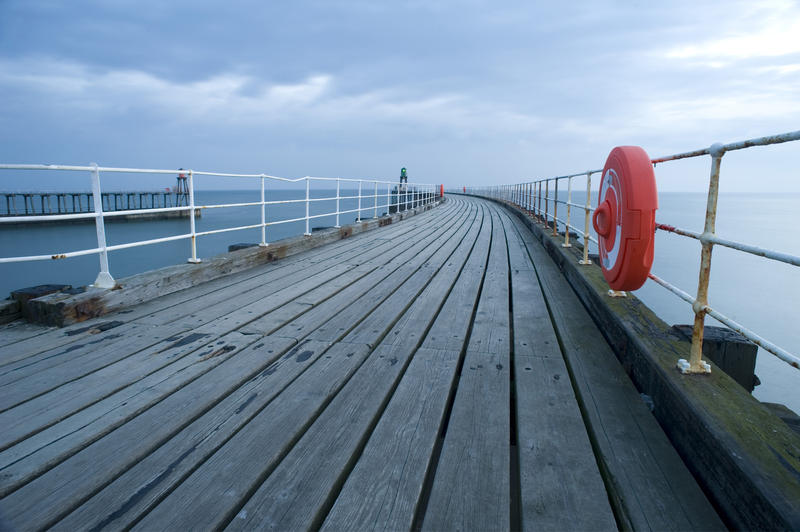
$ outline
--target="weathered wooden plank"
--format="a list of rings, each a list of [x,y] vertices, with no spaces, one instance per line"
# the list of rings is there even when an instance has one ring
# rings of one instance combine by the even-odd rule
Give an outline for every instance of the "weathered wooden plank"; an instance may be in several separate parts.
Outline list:
[[[445,413],[462,345],[458,343],[458,350],[441,350],[421,349],[417,351],[359,459],[327,517],[323,529],[334,530],[372,528],[390,530],[411,529],[430,462]],[[470,256],[460,265],[454,260],[448,261],[442,272],[458,267],[460,274],[451,289],[437,278],[429,285],[430,293],[420,296],[420,300],[436,301],[446,299],[424,340],[426,346],[432,336],[465,338],[477,298],[489,241],[489,225],[485,226],[485,246],[473,246],[481,229],[480,217],[464,240]],[[395,338],[413,334],[420,326],[407,327],[404,316],[384,340],[384,344],[395,345]],[[411,329],[410,333],[402,334],[401,328]]]
[[[480,301],[475,315],[467,349],[475,352],[502,353],[508,354],[510,350],[509,310],[509,282],[507,249],[503,227],[496,212],[492,212],[492,238],[490,254]]]
[[[422,348],[462,351],[467,340],[468,332],[480,291],[480,287],[484,274],[490,248],[491,232],[491,225],[489,215],[483,217],[480,232],[477,237],[469,257],[463,268],[458,281],[451,292],[434,325],[423,340]]]
[[[466,231],[460,230],[449,238],[423,265],[414,275],[419,276],[425,284],[421,290],[415,293],[407,291],[405,284],[387,299],[388,308],[408,306],[408,311],[404,313],[387,338],[387,343],[394,345],[402,343],[415,346],[419,345],[424,334],[446,298],[457,278],[460,271],[469,255],[472,242],[480,227],[473,219],[463,225]],[[346,337],[346,341],[367,343],[375,342],[375,333],[385,326],[386,320],[383,314],[377,311],[372,313],[357,325]]]
[[[255,345],[247,348],[171,395],[102,438],[3,498],[4,516],[11,526],[22,528],[45,528],[72,510],[94,493],[152,452],[186,425],[204,413],[266,368],[294,344],[294,340],[265,337]]]
[[[94,350],[91,346],[106,345],[120,341],[128,335],[133,335],[137,332],[148,327],[136,324],[120,324],[106,330],[96,330],[92,333],[77,333],[74,340],[70,339],[66,343],[56,342],[53,348],[40,351],[0,367],[0,386],[12,383],[17,380],[21,379],[58,365],[67,363],[77,357],[90,353]]]
[[[48,419],[49,426],[42,421],[49,412],[35,413],[30,417],[17,416],[18,425],[11,425],[9,429],[19,433],[32,434],[24,440],[0,453],[0,489],[5,492],[19,487],[41,472],[57,464],[154,405],[164,398],[228,359],[244,347],[259,341],[258,337],[232,333],[204,345],[192,356],[184,356],[168,366],[138,381],[99,401],[69,415],[54,424]],[[55,409],[60,407],[57,401],[50,401],[50,406]],[[65,401],[70,401],[69,396],[64,396]]]
[[[53,329],[53,328],[43,326],[29,323],[21,319],[16,320],[5,324],[0,325],[0,348],[44,333]],[[4,363],[0,358],[0,366]]]
[[[387,530],[411,530],[427,472],[444,416],[460,353],[455,351],[419,349],[416,353],[364,450],[322,526],[322,530],[361,530],[369,528]]]
[[[208,412],[189,425],[150,455],[134,466],[56,525],[56,529],[115,528],[129,526],[149,512],[176,487],[178,492],[169,499],[179,498],[184,484],[191,485],[206,478],[199,473],[208,470],[215,480],[214,489],[226,481],[234,484],[259,472],[267,464],[270,454],[282,445],[289,445],[327,402],[327,398],[354,372],[369,350],[363,346],[306,341],[297,346]],[[219,501],[209,501],[202,504],[224,505],[232,503],[230,488],[226,488]],[[275,397],[287,392],[296,399],[290,404],[284,401],[274,401]],[[155,522],[160,529],[167,524],[150,516],[144,521]],[[225,462],[219,462],[220,456],[233,452]],[[166,506],[167,513],[172,514],[170,501]],[[204,510],[197,508],[197,514],[203,514]],[[191,511],[183,518],[191,518]],[[175,457],[183,457],[177,463]]]
[[[344,343],[333,345],[318,362],[314,363],[282,392],[278,401],[269,404],[253,418],[143,518],[135,528],[146,531],[154,527],[172,529],[200,528],[207,529],[222,526],[232,517],[248,494],[253,492],[291,449],[295,443],[361,365],[370,351],[368,346]]]
[[[286,325],[272,334],[276,335],[294,337],[311,333],[313,338],[331,341],[342,337],[365,316],[375,308],[399,286],[412,276],[416,269],[435,253],[436,247],[426,239],[419,242],[418,245],[391,259],[386,265],[379,268],[305,314],[301,318]],[[461,220],[456,218],[454,224]]]
[[[532,257],[572,375],[573,382],[595,445],[616,514],[624,527],[659,530],[722,529],[723,525],[623,370],[607,343],[561,273],[538,242],[527,240],[526,244]]]
[[[295,302],[300,304],[319,305],[343,291],[350,289],[339,297],[337,301],[351,301],[360,288],[374,285],[377,279],[381,279],[387,275],[386,271],[377,272],[379,264],[361,264],[357,266],[345,266],[346,271],[330,281],[307,292],[296,298]],[[279,333],[278,329],[292,320],[287,320],[282,323],[277,323],[274,315],[269,314],[251,321],[242,328],[243,332],[262,334],[273,334],[284,335],[286,331]],[[397,246],[390,251],[384,253],[384,259],[389,262],[404,256],[411,256],[415,251],[415,247]],[[337,305],[335,301],[323,308],[317,308],[315,313],[302,319],[308,323],[316,319],[320,323],[320,317],[324,316],[323,321],[337,312],[329,308],[333,305]],[[308,327],[302,327],[294,323],[287,326],[293,329],[290,335],[295,336]]]
[[[121,320],[97,320],[91,323],[73,325],[59,329],[52,327],[43,327],[43,333],[0,347],[0,366],[4,367],[22,361],[23,365],[28,362],[23,359],[30,359],[37,354],[76,342],[84,341],[88,338],[92,338],[96,335],[118,334],[118,331],[108,332],[115,328],[124,325]]]
[[[388,317],[375,324],[381,329],[371,330],[367,330],[359,337],[369,343],[375,344],[378,338],[381,338],[386,332],[389,326],[394,322],[396,318],[391,317],[392,314],[397,315],[403,311],[404,306],[397,303],[405,299],[414,299],[407,294],[394,292],[394,299],[390,296],[388,299],[384,300],[379,309],[374,312],[377,314],[384,314]],[[191,492],[198,492],[197,486],[190,483],[205,482],[200,478],[194,476],[187,481],[193,486],[184,488],[186,483],[182,484],[176,491],[184,493],[183,498],[179,498],[178,502],[166,502],[161,505],[142,522],[142,526],[147,526],[146,523],[153,523],[159,521],[156,517],[159,513],[172,512],[168,509],[175,505],[190,504],[181,501],[186,497],[192,497]],[[431,320],[436,311],[436,307],[432,307],[423,301],[423,305],[427,308],[427,316],[422,315],[416,316],[416,319],[408,321],[409,326],[414,328],[426,326],[425,320]],[[244,488],[230,488],[229,483],[234,481],[238,483],[244,482],[248,477],[252,482],[252,473],[243,476],[240,472],[236,478],[228,481],[221,480],[217,477],[214,481],[214,486],[220,485],[227,486],[226,493],[233,489],[238,493]],[[213,520],[219,519],[221,515],[225,516],[225,511],[219,508],[213,511],[209,517],[212,521],[199,520],[200,526],[216,526],[221,523]],[[293,387],[285,391],[281,397],[281,401],[290,400],[293,395],[302,393]],[[248,449],[248,452],[252,452],[253,447],[258,444],[251,442],[241,443],[240,441],[239,446]],[[347,341],[340,344],[334,344],[343,346],[352,345],[365,345],[348,341],[351,340],[348,336]],[[407,284],[405,289],[410,290],[414,293],[418,292],[416,285]],[[292,434],[291,431],[284,430],[280,430],[281,437],[285,438]],[[200,491],[207,494],[209,490],[213,491],[219,488],[214,487],[210,488],[203,487]],[[191,526],[198,526],[198,517],[196,511]],[[180,523],[172,522],[170,526],[182,526],[190,524],[188,523]],[[216,461],[224,459],[215,455],[211,460]],[[291,415],[297,415],[300,411],[295,408]],[[225,452],[233,453],[234,452],[242,452],[237,450],[223,451],[223,457]],[[285,444],[276,444],[278,448],[282,449]],[[204,464],[203,470],[211,466]],[[202,503],[201,506],[206,507],[208,503]],[[196,499],[191,506],[197,505]],[[424,281],[424,277],[420,275],[420,280]],[[243,432],[252,430],[248,427]],[[223,501],[229,504],[229,501],[223,499]],[[255,433],[257,436],[261,431]],[[289,396],[289,400],[284,398]],[[276,417],[272,414],[271,418]],[[258,421],[254,420],[254,424]]]
[[[503,228],[496,213],[492,213],[492,242],[486,271],[468,342],[463,368],[454,400],[450,419],[422,524],[423,529],[438,530],[443,528],[474,529],[506,529],[510,527],[510,384],[509,276],[507,251]]]
[[[517,356],[514,363],[517,405],[517,434],[519,462],[521,523],[524,530],[616,530],[617,526],[575,397],[564,361],[557,357]]]
[[[333,501],[328,499],[335,493],[335,486],[343,481],[353,462],[387,400],[387,396],[403,372],[414,350],[404,346],[379,346],[298,443],[248,500],[228,525],[229,529],[269,528],[283,530],[309,529],[318,527],[324,517],[327,508]],[[426,356],[437,356],[436,352]]]
[[[180,333],[168,337],[142,350],[131,349],[130,355],[116,362],[63,384],[42,395],[20,404],[13,408],[0,413],[0,422],[6,429],[0,436],[0,450],[31,433],[43,429],[86,406],[94,403],[99,400],[164,367],[176,364],[182,367],[187,361],[182,360],[186,355],[199,350],[198,357],[203,357],[216,350],[210,342],[218,341],[218,337],[230,331],[221,326],[217,331],[211,330]]]
[[[63,358],[61,363],[37,371],[35,366],[20,369],[20,373],[24,372],[25,376],[3,384],[0,388],[0,412],[13,407],[23,402],[48,392],[64,384],[80,378],[125,358],[133,352],[149,347],[186,329],[170,326],[165,327],[137,326],[136,330],[124,336],[106,335],[82,344],[74,345],[75,350],[68,354],[66,349],[55,354]],[[5,376],[11,378],[17,376],[15,373]]]
[[[313,302],[316,306],[335,295],[339,295],[335,299],[313,309],[298,322],[290,323],[280,330],[276,330],[273,322],[269,317],[265,323],[258,319],[245,326],[242,330],[246,332],[261,333],[268,331],[272,334],[293,337],[297,337],[305,331],[317,327],[336,313],[349,307],[349,303],[358,297],[354,294],[363,294],[365,288],[372,288],[381,279],[391,274],[390,270],[379,270],[380,262],[371,267],[363,264],[352,268],[352,273],[345,274],[343,277],[354,279],[349,285],[341,280],[329,286],[321,286],[316,292],[312,291],[297,300],[301,302]],[[390,251],[381,253],[382,260],[386,263],[403,263],[407,264],[410,259],[417,256],[427,243],[432,242],[442,234],[457,221],[451,221],[442,228],[416,240],[412,246],[396,246]],[[316,338],[329,341],[336,337],[321,338]]]
[[[422,525],[422,530],[508,530],[510,526],[510,424],[509,405],[510,399],[508,353],[488,353],[467,351],[452,411]]]
[[[520,490],[520,520],[523,529],[568,530],[615,530],[616,524],[591,445],[547,309],[532,263],[512,221],[502,211],[500,216],[506,232],[511,272],[513,339],[514,392],[516,399],[516,427]]]
[[[188,329],[196,329],[210,323],[225,322],[229,323],[232,328],[238,327],[256,319],[265,313],[276,309],[309,291],[322,285],[350,269],[348,264],[334,264],[307,277],[297,279],[292,283],[285,285],[281,284],[272,286],[267,289],[253,290],[249,293],[227,301],[221,302],[209,308],[199,308],[190,314],[172,323]]]

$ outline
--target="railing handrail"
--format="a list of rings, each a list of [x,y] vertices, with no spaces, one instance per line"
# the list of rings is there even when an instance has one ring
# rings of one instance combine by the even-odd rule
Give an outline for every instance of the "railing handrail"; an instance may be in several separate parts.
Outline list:
[[[371,178],[322,177],[310,176],[290,178],[260,173],[256,174],[212,172],[187,169],[168,169],[109,167],[94,165],[16,164],[2,163],[0,170],[89,172],[91,179],[91,192],[81,192],[95,198],[92,212],[75,212],[63,214],[10,215],[0,217],[0,224],[36,221],[60,221],[95,218],[98,246],[94,248],[40,255],[0,257],[0,264],[5,263],[61,259],[98,253],[100,260],[100,270],[94,285],[101,288],[114,288],[115,282],[109,271],[107,253],[112,251],[184,239],[191,239],[191,257],[187,260],[192,263],[202,262],[197,255],[197,237],[231,231],[261,228],[261,241],[258,246],[267,247],[266,228],[273,225],[305,221],[305,235],[311,235],[310,220],[331,216],[336,218],[336,227],[340,226],[340,215],[358,212],[357,221],[361,219],[361,213],[366,210],[374,210],[374,217],[378,218],[378,208],[385,208],[388,214],[393,206],[398,211],[428,205],[438,200],[438,188],[433,184],[412,182],[401,184],[397,182]],[[104,193],[99,186],[101,173],[119,173],[169,175],[185,178],[187,187],[188,205],[169,207],[157,207],[122,210],[104,210],[101,197]],[[107,246],[104,224],[105,218],[133,214],[153,214],[189,211],[189,233]],[[260,180],[261,192],[260,201],[237,203],[196,205],[194,180],[196,176],[211,177],[251,178]],[[195,225],[196,211],[204,209],[233,208],[247,206],[261,206],[261,219],[258,223],[197,232]],[[267,201],[265,191],[266,180],[288,183],[305,183],[305,198]],[[266,206],[295,203],[306,203],[305,216],[290,219],[266,221]],[[336,195],[319,198],[310,197],[310,186],[311,182],[336,183]],[[335,202],[335,211],[311,215],[310,203],[325,202]],[[341,195],[341,182],[358,184],[358,195]],[[358,199],[358,209],[342,210],[340,201]],[[362,194],[364,182],[374,188],[374,194]],[[362,206],[362,199],[373,199],[373,205]],[[386,185],[386,193],[379,193],[379,185]],[[109,192],[127,195],[131,191]],[[379,204],[379,198],[385,198],[385,203]],[[392,185],[397,186],[393,192]]]
[[[711,308],[708,304],[707,294],[711,261],[711,251],[714,245],[720,245],[742,252],[800,267],[800,256],[790,254],[718,237],[715,231],[716,209],[719,191],[720,160],[725,153],[750,147],[771,145],[800,140],[800,130],[724,144],[716,143],[706,148],[650,159],[653,165],[676,160],[710,155],[712,161],[706,210],[706,221],[702,234],[665,224],[657,223],[655,228],[678,235],[698,240],[702,244],[700,273],[696,298],[652,273],[649,278],[692,306],[695,316],[690,359],[678,361],[681,370],[688,373],[702,373],[710,371],[710,367],[702,361],[702,347],[704,320],[706,313],[726,326],[740,333],[752,342],[796,368],[800,369],[800,358],[769,341],[725,315]],[[565,226],[563,247],[569,247],[569,232],[574,229],[584,236],[584,253],[580,264],[591,264],[588,255],[589,241],[598,242],[591,234],[592,229],[589,223],[589,213],[594,210],[591,206],[591,176],[604,170],[598,169],[512,184],[468,188],[469,192],[486,195],[512,203],[526,210],[531,216],[547,225],[548,219],[553,220],[553,234],[558,235],[558,221]],[[587,180],[586,193],[587,201],[585,207],[571,202],[572,178],[585,176]],[[584,232],[569,223],[571,206],[585,209],[585,227]],[[563,179],[569,179],[569,196],[566,202],[558,200],[557,182]],[[542,182],[547,190],[551,180],[556,182],[556,198],[550,197],[548,192],[542,195]],[[567,205],[566,221],[557,218],[556,210],[558,203]],[[547,206],[551,200],[554,206],[553,214],[548,213]],[[543,200],[546,208],[540,208]]]

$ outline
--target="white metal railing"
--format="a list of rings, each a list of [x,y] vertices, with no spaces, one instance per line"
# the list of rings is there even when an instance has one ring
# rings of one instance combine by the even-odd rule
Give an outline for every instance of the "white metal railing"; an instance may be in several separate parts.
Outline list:
[[[726,152],[757,146],[762,146],[800,140],[800,131],[786,133],[726,144],[714,144],[707,148],[651,159],[653,166],[665,162],[708,155],[712,158],[704,229],[702,233],[697,233],[656,222],[656,229],[699,240],[702,245],[698,286],[695,297],[651,273],[649,278],[692,306],[695,316],[689,362],[681,359],[677,365],[685,373],[705,373],[710,369],[702,360],[702,345],[705,315],[709,315],[726,326],[740,333],[755,344],[796,368],[800,369],[800,357],[783,349],[709,306],[708,301],[708,288],[713,245],[720,245],[743,252],[800,267],[800,257],[718,237],[715,233],[721,159]],[[602,168],[569,175],[555,177],[514,184],[483,187],[466,187],[463,192],[498,199],[518,206],[548,229],[552,221],[552,236],[559,236],[558,223],[565,227],[563,247],[570,247],[570,229],[583,236],[583,255],[579,262],[584,265],[591,264],[589,257],[589,242],[598,243],[597,239],[591,236],[591,190],[592,174],[602,174]],[[572,202],[572,190],[573,178],[586,177],[586,204],[580,205]],[[571,207],[584,209],[584,227],[581,231],[570,223]],[[567,179],[567,201],[560,200],[558,194],[559,181]],[[566,219],[558,218],[558,204],[566,205]],[[554,196],[550,196],[550,182],[554,184]],[[553,212],[549,212],[549,203],[553,204]]]
[[[197,238],[211,234],[261,228],[261,247],[268,246],[266,229],[270,226],[295,222],[305,222],[305,235],[311,235],[311,220],[335,215],[335,227],[340,227],[341,215],[358,213],[356,221],[361,221],[362,212],[372,210],[374,218],[378,218],[378,210],[406,210],[431,204],[439,200],[437,187],[432,184],[411,183],[399,185],[395,182],[371,179],[336,178],[307,176],[295,179],[264,174],[241,174],[185,170],[100,167],[94,163],[88,166],[19,164],[0,164],[0,170],[27,170],[89,172],[95,212],[47,215],[0,217],[0,224],[40,221],[54,222],[79,219],[94,218],[97,236],[97,247],[42,255],[0,257],[0,264],[4,263],[61,259],[93,254],[99,254],[100,268],[94,286],[113,289],[115,282],[109,270],[108,252],[142,246],[185,239],[191,239],[191,255],[187,262],[200,263],[197,252]],[[104,212],[102,203],[100,173],[185,175],[188,191],[188,206],[149,208]],[[163,213],[188,211],[189,233],[112,245],[107,245],[104,218],[131,215]],[[196,176],[260,179],[260,202],[196,205],[194,180]],[[260,223],[202,231],[197,231],[195,217],[198,210],[248,207],[261,206]],[[305,197],[300,199],[276,200],[267,201],[266,184],[267,180],[288,183],[305,183]],[[305,216],[267,222],[266,210],[269,205],[305,203]],[[310,193],[312,181],[336,185],[336,196],[320,198],[312,198]],[[335,202],[335,211],[311,215],[310,206],[313,202]],[[358,184],[358,196],[341,196],[341,183]],[[341,211],[341,200],[352,200],[358,199],[358,208]],[[371,185],[374,194],[362,195],[364,183]],[[362,205],[362,200],[368,201],[373,205]]]

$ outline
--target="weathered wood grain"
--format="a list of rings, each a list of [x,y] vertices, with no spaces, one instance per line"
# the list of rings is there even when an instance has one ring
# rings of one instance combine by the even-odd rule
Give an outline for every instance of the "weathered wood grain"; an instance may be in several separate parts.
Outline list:
[[[107,335],[99,337],[95,340],[90,340],[83,344],[72,344],[75,350],[68,353],[66,349],[53,355],[60,358],[58,364],[36,371],[36,367],[22,368],[18,373],[25,373],[25,376],[3,384],[0,388],[0,412],[55,389],[60,386],[85,376],[126,358],[129,354],[151,346],[186,329],[181,327],[163,327],[141,326],[126,336]],[[16,372],[5,376],[9,379],[18,376]]]
[[[471,530],[507,529],[511,526],[510,505],[510,373],[509,275],[506,243],[503,228],[497,213],[492,212],[492,239],[487,268],[469,339],[463,367],[452,407],[452,411],[421,528],[428,530],[452,529]]]
[[[422,530],[508,530],[510,526],[510,456],[509,374],[508,354],[477,353],[467,351],[452,411],[422,525]]]
[[[281,394],[281,401],[270,404],[229,440],[140,521],[136,528],[146,531],[154,526],[172,528],[208,528],[223,525],[240,504],[263,480],[292,448],[295,443],[362,363],[370,350],[362,345],[340,343],[334,345],[318,363],[314,363]]]
[[[213,476],[215,482],[239,482],[258,472],[267,461],[267,453],[273,450],[269,443],[281,442],[288,445],[322,406],[367,354],[367,347],[341,344],[334,346],[321,342],[305,341],[295,347],[137,464],[59,523],[56,528],[67,530],[130,526],[154,507],[177,487],[177,494],[171,495],[169,500],[175,500],[186,489]],[[217,506],[231,501],[230,492],[220,492],[220,500],[203,503]],[[285,393],[294,395],[297,399],[291,404],[274,402],[276,397]],[[220,457],[227,457],[224,466],[218,468]],[[165,508],[170,513],[169,502]],[[197,509],[198,516],[204,511]],[[234,455],[227,455],[233,449]]]
[[[267,369],[274,359],[282,355],[294,344],[293,340],[267,337],[252,347],[247,348],[147,410],[3,498],[2,503],[5,517],[12,526],[28,528],[47,527],[83,502],[92,495],[156,449],[187,424],[201,415],[253,377]]]
[[[570,369],[587,425],[590,430],[616,513],[623,526],[635,529],[670,530],[704,530],[725,528],[720,520],[619,364],[614,354],[563,276],[542,247],[531,238],[526,244],[531,255]]]
[[[499,215],[504,226],[508,244],[512,294],[514,343],[513,365],[515,370],[514,389],[516,400],[516,431],[519,462],[521,525],[524,530],[615,530],[617,526],[570,380],[569,376],[535,271],[518,231],[522,232],[504,212]]]
[[[44,414],[21,419],[21,427],[11,426],[17,432],[28,431],[28,437],[0,453],[0,488],[5,492],[15,489],[42,472],[56,465],[128,421],[231,357],[243,348],[258,341],[258,337],[231,333],[204,345],[193,354],[180,358],[174,363],[142,379],[99,401],[47,425],[39,425],[45,418]]]
[[[179,363],[180,368],[186,361],[181,360],[188,354],[204,348],[197,356],[201,357],[209,348],[208,341],[216,341],[218,337],[210,333],[187,332],[172,335],[143,350],[136,351],[121,360],[63,384],[42,395],[36,397],[0,414],[0,422],[6,429],[0,436],[0,449],[6,448],[9,444],[17,441],[26,435],[45,428],[71,414],[135,382],[164,367]]]
[[[342,481],[377,416],[381,412],[392,386],[404,370],[413,350],[403,346],[380,346],[367,360],[348,384],[273,472],[248,500],[227,527],[232,530],[241,529],[266,528],[285,530],[306,529],[319,526],[329,503],[329,496]],[[434,352],[426,356],[437,356]]]
[[[503,227],[495,210],[492,210],[492,242],[480,301],[475,317],[467,349],[475,352],[498,353],[503,353],[507,355],[510,351],[509,306],[509,281],[507,249]]]

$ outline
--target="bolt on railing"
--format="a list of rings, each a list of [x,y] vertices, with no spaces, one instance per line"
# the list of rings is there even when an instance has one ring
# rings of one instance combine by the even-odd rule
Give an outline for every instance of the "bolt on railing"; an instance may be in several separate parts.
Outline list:
[[[786,133],[726,144],[714,144],[710,147],[650,160],[654,166],[664,162],[708,155],[711,159],[711,164],[705,220],[703,233],[699,234],[669,225],[657,223],[656,229],[699,240],[701,244],[700,268],[696,298],[651,273],[647,277],[690,304],[695,315],[689,361],[679,359],[677,366],[684,373],[708,373],[711,367],[701,359],[705,316],[709,315],[729,328],[738,332],[755,344],[796,368],[800,368],[800,358],[764,338],[730,318],[710,307],[708,303],[708,291],[713,245],[720,245],[743,252],[800,267],[800,257],[717,237],[715,230],[721,160],[724,154],[731,151],[800,140],[800,131]],[[591,206],[591,190],[592,174],[603,172],[600,168],[570,175],[541,179],[511,186],[467,187],[466,193],[495,198],[518,206],[549,229],[548,220],[552,220],[554,237],[558,237],[558,222],[564,225],[564,238],[563,247],[571,247],[569,239],[571,229],[583,236],[583,256],[578,262],[583,265],[591,264],[589,257],[589,242],[599,243],[597,239],[591,236],[590,217],[594,210]],[[575,204],[572,200],[572,178],[586,176],[586,205]],[[570,224],[570,207],[582,208],[586,214],[583,232]],[[521,185],[531,187],[533,198],[521,201],[512,193]],[[558,199],[558,182],[562,179],[568,179],[568,201],[563,202]],[[550,180],[555,180],[556,194],[552,217],[548,211]],[[557,219],[557,203],[566,203],[567,209],[566,220]]]
[[[93,163],[88,166],[12,164],[0,164],[0,170],[47,171],[72,171],[89,172],[93,199],[93,212],[80,212],[64,214],[10,215],[0,217],[0,224],[4,223],[72,221],[78,219],[94,219],[97,236],[97,248],[39,255],[0,257],[0,264],[7,263],[63,259],[92,254],[99,255],[100,269],[93,286],[101,288],[114,288],[115,282],[109,268],[108,252],[130,248],[185,239],[190,240],[190,263],[201,263],[197,251],[197,237],[226,232],[259,228],[262,232],[260,246],[267,247],[266,226],[281,224],[305,222],[305,235],[311,235],[310,220],[335,215],[336,227],[340,226],[342,214],[358,213],[356,220],[361,221],[363,208],[362,202],[363,194],[363,179],[332,178],[307,176],[294,179],[263,174],[242,174],[178,170],[101,167]],[[188,193],[188,206],[129,209],[125,210],[104,210],[100,182],[100,172],[131,174],[167,174],[185,176]],[[105,218],[109,217],[187,212],[189,220],[189,233],[112,245],[107,244],[105,230]],[[256,178],[260,180],[260,199],[256,202],[196,205],[194,177],[199,175],[206,176],[243,178]],[[208,209],[245,207],[260,206],[260,223],[197,232],[196,215],[200,210]],[[305,182],[305,199],[266,201],[266,179],[287,183]],[[388,215],[393,205],[400,211],[400,188],[395,182],[369,179],[374,183],[374,217],[378,218],[379,197],[378,190],[379,183],[386,183],[385,208]],[[305,203],[305,217],[267,221],[266,210],[268,205],[291,204]],[[414,207],[426,207],[442,199],[435,194],[424,193],[434,185],[408,182],[405,186],[405,194],[415,194]],[[336,197],[312,198],[310,191],[312,181],[329,182],[336,180]],[[334,201],[336,206],[335,211],[311,215],[310,203]],[[343,181],[358,184],[358,196],[342,196],[341,185]],[[358,199],[357,209],[342,210],[341,200],[351,200]],[[397,186],[396,193],[392,193],[392,183]],[[406,198],[406,206],[411,201]]]

